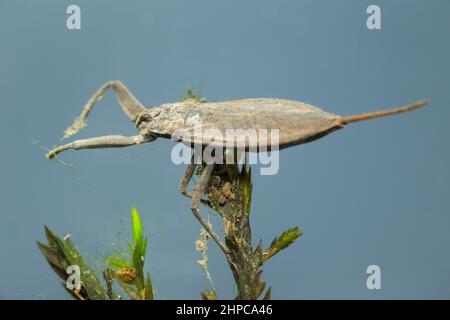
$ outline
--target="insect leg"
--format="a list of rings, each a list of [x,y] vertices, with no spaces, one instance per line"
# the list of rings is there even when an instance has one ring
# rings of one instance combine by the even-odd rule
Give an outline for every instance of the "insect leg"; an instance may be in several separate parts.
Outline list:
[[[64,135],[65,138],[69,137],[73,135],[86,126],[86,121],[89,114],[96,103],[102,98],[105,93],[107,89],[112,89],[116,93],[117,99],[122,109],[129,119],[134,123],[137,119],[139,114],[146,109],[142,105],[133,95],[126,87],[122,82],[114,80],[115,81],[110,81],[102,85],[89,100],[84,107],[80,116],[76,118],[73,124],[65,130]]]
[[[191,209],[194,215],[199,221],[205,229],[211,236],[218,245],[223,252],[228,256],[230,251],[221,240],[213,231],[210,225],[206,222],[199,209],[200,200],[202,195],[206,190],[212,173],[214,168],[214,164],[206,164],[203,169],[202,173],[199,180],[197,184],[194,188],[194,192],[192,196],[192,200]]]
[[[180,193],[188,198],[192,199],[192,193],[187,191],[187,188],[190,181],[191,180],[195,170],[196,166],[194,162],[194,156],[192,156],[191,161],[187,168],[185,172],[185,174],[181,182],[179,187],[179,191]],[[211,202],[205,199],[200,199],[201,202],[205,205],[211,208],[213,208]]]
[[[123,147],[139,144],[151,141],[151,139],[144,137],[140,135],[132,136],[128,137],[119,135],[109,135],[107,136],[103,136],[80,140],[76,140],[72,142],[55,148],[46,154],[46,156],[49,160],[53,158],[60,153],[66,150],[71,149],[79,150],[80,149],[108,148]]]
[[[179,189],[180,193],[181,193],[184,195],[186,195],[187,191],[186,192],[189,183],[194,173],[196,165],[194,162],[194,155],[193,155],[189,164],[185,172],[185,174],[180,184]]]

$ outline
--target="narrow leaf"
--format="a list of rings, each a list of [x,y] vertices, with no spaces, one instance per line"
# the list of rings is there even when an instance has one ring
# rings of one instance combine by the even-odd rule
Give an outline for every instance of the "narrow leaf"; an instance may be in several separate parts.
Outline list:
[[[132,262],[133,260],[133,266],[136,270],[137,273],[136,284],[139,290],[143,289],[145,284],[144,283],[144,277],[143,270],[145,258],[145,252],[143,255],[143,250],[142,246],[144,245],[144,242],[141,237],[138,237],[133,253]]]
[[[114,256],[110,256],[106,261],[106,263],[112,266],[119,268],[131,268],[132,266],[133,265],[129,262],[117,258],[113,255]]]
[[[262,240],[260,240],[254,252],[255,257],[258,259],[258,265],[261,265],[262,263],[262,258],[263,254],[262,249]]]
[[[142,228],[142,223],[138,212],[136,208],[133,207],[132,210],[132,222],[133,240],[135,245],[136,245],[139,238],[139,236],[142,240],[143,229]]]
[[[81,270],[81,277],[82,287],[79,294],[74,295],[79,299],[102,300],[106,298],[106,293],[95,273],[87,266],[76,248],[68,237],[61,239],[57,236],[45,225],[45,234],[48,242],[48,246],[38,242],[38,247],[53,269],[65,282],[67,278],[66,270],[69,265],[77,265]]]
[[[252,191],[253,186],[251,180],[251,167],[249,167],[243,166],[241,171],[240,174],[240,184],[242,189],[244,205],[244,212],[248,215],[250,212],[251,205]]]
[[[150,275],[151,274],[147,273],[146,284],[145,283],[144,299],[147,300],[154,300],[154,296],[152,284],[151,280]]]
[[[48,245],[52,248],[57,248],[58,246],[57,237],[51,230],[47,225],[44,225],[44,227],[46,238],[48,242]]]
[[[273,240],[270,246],[263,254],[262,261],[264,262],[271,258],[273,256],[293,243],[296,239],[302,235],[301,231],[298,227],[294,227],[296,228],[289,229],[281,234],[281,235]]]
[[[265,281],[259,280],[259,281],[255,287],[255,294],[254,298],[257,299],[261,295],[264,290],[266,284]]]

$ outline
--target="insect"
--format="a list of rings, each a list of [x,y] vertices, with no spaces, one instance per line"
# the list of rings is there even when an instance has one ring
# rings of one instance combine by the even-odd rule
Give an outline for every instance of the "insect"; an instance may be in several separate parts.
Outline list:
[[[184,101],[164,104],[159,107],[153,107],[145,108],[120,81],[109,81],[100,87],[84,107],[82,113],[65,132],[65,137],[70,137],[85,126],[86,120],[93,107],[102,97],[108,89],[112,89],[116,94],[119,103],[126,116],[134,123],[140,134],[133,136],[109,135],[79,140],[57,147],[47,153],[46,158],[52,159],[65,150],[72,149],[78,150],[85,149],[123,147],[150,142],[158,138],[174,138],[193,147],[198,146],[205,147],[211,144],[226,147],[232,141],[227,141],[226,134],[209,135],[205,136],[196,134],[195,129],[195,124],[201,122],[203,127],[212,127],[223,133],[228,129],[255,129],[278,130],[279,138],[275,145],[273,141],[268,139],[245,140],[235,148],[248,150],[252,148],[282,149],[316,140],[325,136],[330,133],[343,128],[349,123],[398,114],[420,108],[428,104],[430,100],[422,100],[410,105],[376,112],[342,117],[324,111],[316,107],[307,104],[289,100],[264,98],[246,99],[213,103],[190,99]],[[182,194],[191,199],[191,209],[194,215],[208,232],[224,253],[228,254],[229,250],[204,219],[199,209],[200,203],[204,201],[201,196],[206,193],[215,163],[204,163],[198,183],[194,187],[192,192],[187,191],[187,187],[194,173],[196,166],[193,156],[181,182],[179,190]],[[187,132],[187,135],[181,135],[176,132]]]

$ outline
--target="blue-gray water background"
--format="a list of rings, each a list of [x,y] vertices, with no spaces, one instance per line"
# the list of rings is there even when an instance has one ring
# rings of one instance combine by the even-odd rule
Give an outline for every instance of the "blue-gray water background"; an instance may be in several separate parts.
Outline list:
[[[82,252],[97,264],[117,239],[115,232],[129,226],[131,206],[139,208],[149,238],[147,270],[151,272],[158,299],[197,298],[209,284],[196,260],[201,258],[193,246],[200,228],[189,209],[189,201],[176,191],[185,169],[170,162],[171,141],[159,140],[151,144],[124,149],[68,152],[60,157],[74,167],[70,169],[44,158],[44,149],[60,143],[63,129],[78,115],[85,102],[102,83],[112,79],[122,80],[146,106],[176,101],[189,85],[212,101],[257,97],[275,97],[304,101],[341,115],[367,112],[431,97],[431,107],[404,115],[352,125],[317,142],[282,151],[279,174],[272,176],[255,175],[252,211],[254,241],[262,238],[266,245],[282,231],[297,224],[305,233],[293,246],[272,259],[264,268],[263,278],[273,287],[273,298],[450,298],[450,189],[449,148],[450,2],[446,0],[420,1],[375,1],[382,8],[382,31],[369,31],[366,27],[366,7],[374,1],[72,1],[0,1],[0,173],[0,298],[38,299],[68,298],[57,278],[36,248],[35,240],[43,240],[44,223],[61,235],[69,233]],[[108,93],[91,114],[88,127],[76,138],[108,134],[134,134],[134,128],[123,115],[112,93]],[[232,275],[214,243],[209,244],[210,270],[221,298],[234,298]],[[66,28],[66,7],[72,3],[81,6],[82,30],[71,31]],[[382,267],[382,290],[366,289],[366,267],[374,263]],[[217,229],[219,219],[212,217]]]

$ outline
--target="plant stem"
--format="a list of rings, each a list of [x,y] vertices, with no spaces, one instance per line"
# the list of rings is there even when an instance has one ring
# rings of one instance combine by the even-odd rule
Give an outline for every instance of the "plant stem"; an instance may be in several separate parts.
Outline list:
[[[226,258],[232,271],[237,287],[238,294],[236,298],[240,300],[253,300],[258,299],[264,289],[265,283],[261,281],[262,251],[260,245],[255,251],[252,246],[252,242],[250,221],[251,183],[251,171],[244,167],[241,171],[237,165],[228,165],[224,164],[215,166],[207,194],[214,208],[222,218],[224,225],[224,233],[225,243],[231,252]]]

